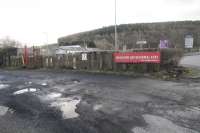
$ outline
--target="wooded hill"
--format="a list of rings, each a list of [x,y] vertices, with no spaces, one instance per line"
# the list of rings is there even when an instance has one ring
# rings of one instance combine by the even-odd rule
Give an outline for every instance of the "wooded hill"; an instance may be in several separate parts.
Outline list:
[[[178,48],[184,48],[184,39],[186,34],[192,34],[194,38],[194,47],[200,47],[200,21],[178,21],[176,22],[171,22],[149,23],[128,24],[124,24],[120,25],[117,27],[118,31],[118,43],[121,49],[124,44],[127,45],[127,48],[135,48],[137,47],[136,42],[144,40],[148,42],[148,47],[155,48],[157,48],[159,43],[161,39],[164,39],[169,40],[170,44]],[[92,47],[95,47],[103,49],[113,49],[114,47],[114,26],[108,26],[110,27],[105,27],[91,31],[76,34],[63,37],[59,38],[58,41],[59,45],[83,45],[87,44]]]

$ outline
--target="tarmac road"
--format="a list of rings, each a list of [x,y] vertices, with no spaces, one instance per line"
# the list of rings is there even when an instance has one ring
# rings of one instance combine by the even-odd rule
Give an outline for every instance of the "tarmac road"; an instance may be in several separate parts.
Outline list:
[[[0,70],[0,133],[200,133],[200,79],[179,81],[175,82],[144,78],[145,77],[133,77],[97,74],[99,75],[67,71],[63,72],[33,71],[10,71]]]
[[[196,68],[200,69],[200,55],[191,55],[189,56],[185,56],[181,59],[180,64],[181,65],[183,66]]]

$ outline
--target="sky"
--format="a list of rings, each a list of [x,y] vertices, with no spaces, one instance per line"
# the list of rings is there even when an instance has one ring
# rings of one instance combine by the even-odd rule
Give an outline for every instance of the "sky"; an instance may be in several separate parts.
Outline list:
[[[70,35],[76,33],[87,31],[103,27],[113,25],[115,21],[114,20],[114,0],[0,0],[0,39],[8,36],[13,39],[17,40],[29,46],[34,45],[40,45],[48,43],[56,43],[58,38],[64,36]],[[173,21],[192,20],[200,20],[200,0],[117,0],[117,24],[137,23],[154,22]]]

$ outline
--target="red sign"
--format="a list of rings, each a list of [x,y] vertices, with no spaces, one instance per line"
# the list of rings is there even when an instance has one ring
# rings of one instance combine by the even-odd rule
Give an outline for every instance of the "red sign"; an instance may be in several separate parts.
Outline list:
[[[125,53],[114,53],[113,55],[115,64],[116,63],[155,63],[159,64],[160,62],[160,52],[127,52]]]

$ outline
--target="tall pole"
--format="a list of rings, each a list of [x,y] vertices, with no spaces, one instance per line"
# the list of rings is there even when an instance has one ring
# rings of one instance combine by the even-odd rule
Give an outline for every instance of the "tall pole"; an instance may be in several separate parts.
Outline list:
[[[47,54],[46,52],[47,56],[49,56],[49,52],[48,39],[48,33],[47,32],[43,32],[46,38],[45,42],[47,49]]]
[[[115,50],[118,50],[118,42],[117,29],[117,0],[115,0]]]

